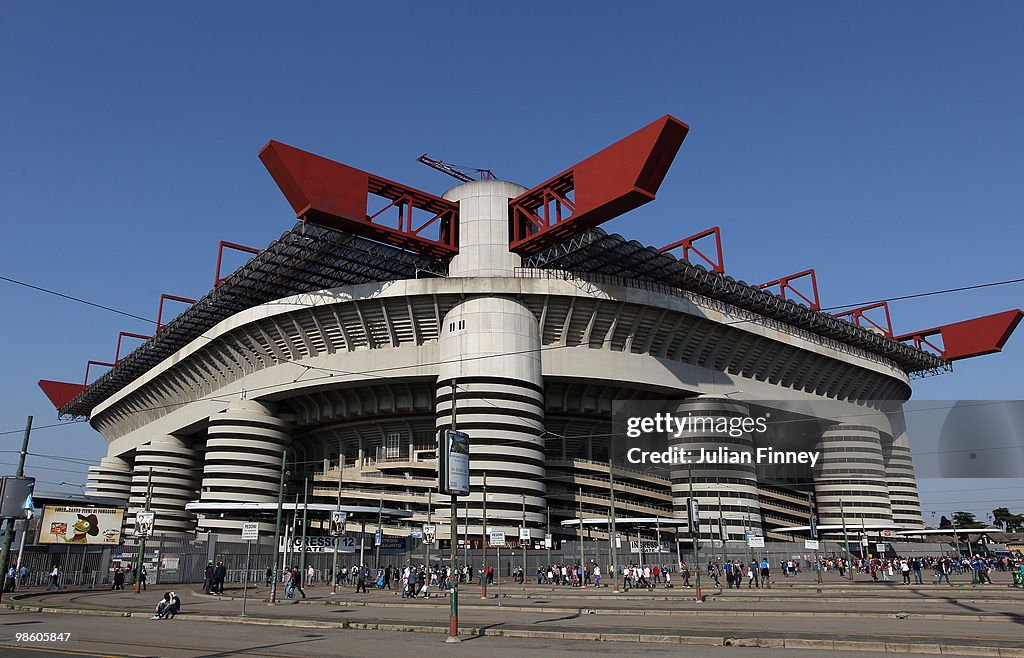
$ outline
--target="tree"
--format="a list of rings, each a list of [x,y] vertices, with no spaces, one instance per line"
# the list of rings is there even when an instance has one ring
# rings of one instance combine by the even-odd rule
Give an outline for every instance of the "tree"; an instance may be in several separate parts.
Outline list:
[[[1000,525],[1008,532],[1018,531],[1024,528],[1024,514],[1012,514],[1009,509],[1005,507],[1001,507],[992,511],[993,518],[996,524]]]
[[[985,524],[978,521],[973,513],[964,511],[959,511],[953,513],[953,521],[958,529],[971,529],[984,528]]]
[[[941,529],[947,529],[953,527],[948,517],[943,515],[940,520],[938,528]]]

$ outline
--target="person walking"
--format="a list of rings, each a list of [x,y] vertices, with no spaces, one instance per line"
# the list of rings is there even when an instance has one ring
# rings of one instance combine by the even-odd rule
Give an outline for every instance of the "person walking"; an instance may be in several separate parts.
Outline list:
[[[367,569],[363,566],[359,566],[358,571],[356,585],[356,593],[362,592],[367,593],[366,581],[368,574]]]
[[[147,572],[146,568],[143,564],[140,569],[140,585],[142,590],[146,590],[147,586]]]
[[[51,590],[51,588],[59,590],[60,586],[59,581],[61,572],[56,564],[54,564],[49,576],[49,580],[47,588],[47,592]]]
[[[303,599],[307,598],[302,585],[302,572],[297,566],[293,566],[291,573],[291,577],[289,582],[289,586],[294,594],[295,589],[301,594]]]
[[[271,566],[267,566],[265,573],[265,586],[270,587],[272,583],[273,577],[273,570]]]

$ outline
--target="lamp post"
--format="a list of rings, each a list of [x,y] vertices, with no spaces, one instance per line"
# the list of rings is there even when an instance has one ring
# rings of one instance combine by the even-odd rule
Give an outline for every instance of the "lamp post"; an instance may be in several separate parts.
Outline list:
[[[135,577],[135,593],[141,593],[141,581],[143,562],[145,555],[146,534],[140,536],[138,561],[137,561]],[[147,491],[145,507],[146,512],[150,511],[152,492],[152,482],[153,468],[149,466],[147,481]],[[152,531],[152,525],[149,530]]]
[[[332,585],[332,594],[337,593],[337,565],[339,546],[342,537],[344,536],[345,526],[343,521],[341,526],[338,530],[339,534],[334,539],[331,579]],[[344,454],[339,454],[339,470],[336,505],[336,512],[340,517],[340,512],[342,492],[342,486],[344,463]]]
[[[280,573],[278,569],[278,556],[276,552],[280,550],[279,546],[281,535],[284,489],[286,473],[287,449],[282,449],[281,464],[275,528],[274,538],[272,548],[273,555],[272,560],[273,565],[272,576],[272,580],[269,603],[272,605],[276,603],[277,585],[280,578]]]
[[[610,544],[611,565],[613,570],[613,592],[617,594],[620,590],[619,584],[621,567],[618,562],[617,553],[617,548],[618,536],[616,530],[616,519],[615,496],[613,466],[611,455],[609,458],[608,464],[609,468],[609,488]]]
[[[7,565],[10,553],[10,549],[14,536],[14,524],[12,519],[9,523],[3,538],[2,548],[0,548],[0,571],[6,579]],[[19,459],[15,477],[23,477],[25,463],[33,419],[33,416],[28,416],[23,436],[23,443],[22,448],[19,454]],[[25,526],[22,531],[22,539],[27,533],[27,521]],[[2,587],[0,587],[0,600],[2,600]],[[21,554],[19,551],[19,562],[21,559]],[[15,577],[18,578],[17,572]]]
[[[848,571],[848,580],[852,582],[854,580],[853,571],[852,554],[850,551],[848,535],[842,496],[838,497],[844,540],[844,546],[849,564]]]
[[[483,524],[481,533],[483,551],[482,564],[482,582],[481,599],[487,599],[487,583],[488,579],[487,572],[487,550],[488,546],[487,525],[487,473],[483,471],[482,504]]]
[[[458,581],[455,577],[457,566],[457,536],[458,532],[457,507],[457,495],[453,492],[450,497],[450,550],[451,578],[449,578],[450,596],[450,618],[449,635],[445,642],[453,643],[462,641],[458,636]],[[457,391],[457,379],[453,378],[451,386],[451,431],[455,432],[457,428],[456,403]]]

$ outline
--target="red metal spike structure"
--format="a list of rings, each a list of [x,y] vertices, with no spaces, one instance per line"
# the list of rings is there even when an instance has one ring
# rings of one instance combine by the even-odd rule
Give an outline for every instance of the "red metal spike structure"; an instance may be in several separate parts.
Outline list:
[[[719,226],[716,226],[660,248],[660,252],[666,252],[682,247],[684,260],[690,260],[690,252],[694,253],[710,266],[714,272],[721,274],[725,273],[722,240]],[[696,247],[694,243],[707,237],[714,237],[717,256],[714,260]]]
[[[450,256],[457,253],[457,227],[458,205],[433,195],[275,141],[271,141],[259,152],[259,157],[283,193],[298,217],[306,221],[348,231],[393,245],[436,257]],[[368,196],[382,197],[387,204],[368,215]],[[380,221],[389,208],[397,212],[397,226],[388,226]],[[417,227],[413,217],[413,210],[426,212],[425,219]],[[438,239],[427,238],[425,231],[436,224]]]
[[[849,318],[849,321],[856,326],[861,327],[865,326],[876,329],[889,338],[893,338],[893,333],[890,313],[887,301],[883,301],[848,310],[844,312],[835,314],[836,318]],[[884,326],[864,313],[879,308],[884,309]]]
[[[787,290],[798,298],[806,303],[811,310],[821,310],[820,301],[816,279],[815,270],[812,268],[762,284],[758,287],[764,289],[779,286],[779,294],[784,299],[788,299],[787,294]],[[806,277],[810,279],[812,289],[811,298],[792,286],[792,282]]]
[[[93,360],[88,360],[84,380],[83,382],[85,386],[89,386],[89,374],[91,366],[94,365],[113,368],[116,364],[115,363],[105,362]]]
[[[88,387],[84,384],[54,381],[52,380],[39,380],[38,385],[57,410],[60,409],[75,398]]]
[[[1024,311],[1016,309],[897,336],[894,339],[901,342],[912,341],[918,349],[930,348],[949,361],[953,361],[1000,352],[1010,336],[1024,317]],[[940,339],[941,345],[928,339],[936,337]]]
[[[155,332],[156,334],[165,326],[162,322],[162,317],[165,300],[175,301],[188,304],[195,304],[197,300],[168,294],[161,294],[158,310],[157,321]]]
[[[221,277],[221,272],[224,249],[227,248],[252,254],[258,255],[261,250],[243,245],[225,241],[219,241],[216,269],[214,283],[214,287],[218,287],[222,284],[226,277]]]
[[[128,337],[143,340],[148,340],[153,337],[134,333],[120,331],[118,337],[114,363],[118,363],[120,360],[120,351],[123,338]]]
[[[532,253],[571,235],[596,226],[653,200],[688,131],[688,126],[670,115],[666,115],[510,201],[510,249],[522,254]]]

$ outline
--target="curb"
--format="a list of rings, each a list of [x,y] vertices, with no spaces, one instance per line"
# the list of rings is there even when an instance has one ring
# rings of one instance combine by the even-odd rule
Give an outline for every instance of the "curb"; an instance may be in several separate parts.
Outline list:
[[[575,640],[713,646],[800,649],[819,651],[882,651],[890,653],[990,656],[1001,658],[1024,658],[1024,648],[987,646],[833,640],[802,638],[782,638],[691,636],[663,634],[616,633],[544,631],[513,629],[492,631],[473,628],[460,628],[460,635],[520,638]],[[211,615],[201,614],[178,615],[175,620],[261,625],[297,628],[429,633],[434,634],[446,634],[449,628],[444,625],[431,626],[420,624],[379,624],[291,619]],[[5,609],[52,614],[73,614],[128,618],[149,618],[151,613],[132,612],[93,611],[9,604],[3,604]]]

